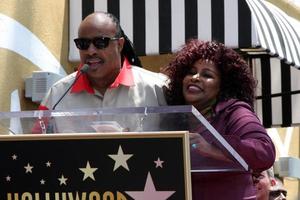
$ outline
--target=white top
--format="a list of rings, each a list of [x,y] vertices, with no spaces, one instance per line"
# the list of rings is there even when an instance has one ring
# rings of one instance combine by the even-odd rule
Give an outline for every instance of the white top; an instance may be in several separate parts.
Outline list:
[[[91,94],[85,91],[77,93],[72,93],[68,92],[55,108],[55,110],[60,110],[92,108],[113,107],[136,107],[159,106],[166,105],[166,103],[163,92],[162,86],[166,84],[166,77],[159,73],[152,72],[136,66],[132,66],[132,71],[134,79],[134,86],[125,86],[121,84],[115,88],[108,88],[104,95],[101,94],[95,90],[95,94]],[[77,73],[75,72],[60,80],[51,87],[41,104],[51,110],[53,107],[68,89],[74,81]],[[116,116],[101,116],[101,119],[98,118],[99,122],[103,120],[108,121],[112,120],[118,122],[123,128],[129,128],[129,131],[137,131],[144,118],[141,116],[134,116],[122,115],[121,112],[117,119]],[[79,127],[81,123],[85,123],[87,119],[82,121],[82,119],[74,121],[72,126],[67,119],[68,123],[63,120],[56,120],[56,125],[59,130],[57,132],[75,132],[71,127]],[[135,119],[139,118],[140,122]],[[65,128],[61,127],[65,125]],[[95,121],[96,119],[91,121]]]

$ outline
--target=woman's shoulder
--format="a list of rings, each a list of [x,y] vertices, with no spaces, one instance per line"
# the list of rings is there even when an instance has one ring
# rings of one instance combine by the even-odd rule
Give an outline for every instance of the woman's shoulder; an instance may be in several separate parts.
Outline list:
[[[218,111],[217,111],[215,116],[215,120],[219,122],[226,122],[226,126],[228,127],[235,126],[243,126],[247,124],[257,124],[254,126],[262,126],[260,120],[250,105],[245,102],[235,99],[231,99],[231,100],[224,102],[220,102],[217,106]]]
[[[253,110],[251,106],[247,103],[243,101],[236,99],[229,99],[224,101],[218,102],[215,108],[215,112],[217,113],[226,112],[232,112],[238,110],[242,110],[246,111],[253,112]]]

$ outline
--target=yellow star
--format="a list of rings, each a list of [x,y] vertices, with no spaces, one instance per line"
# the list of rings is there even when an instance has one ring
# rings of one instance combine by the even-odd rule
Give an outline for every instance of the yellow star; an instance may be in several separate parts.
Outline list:
[[[45,182],[47,182],[43,179],[41,179],[40,182],[41,185],[45,185]]]
[[[58,178],[59,182],[60,180],[60,185],[64,185],[62,184],[66,185],[66,181],[69,179],[67,177],[66,179],[62,173],[61,178]]]
[[[10,175],[6,176],[6,181],[9,182],[11,181],[11,177],[9,176]]]
[[[17,160],[17,155],[15,154],[13,154],[12,157],[13,160]]]
[[[79,170],[81,170],[84,174],[83,181],[88,178],[90,178],[95,181],[94,175],[93,173],[99,168],[91,168],[88,160],[87,163],[87,164],[85,168],[79,168]]]
[[[133,154],[124,154],[122,148],[120,144],[118,151],[118,153],[117,154],[107,155],[110,157],[114,160],[115,160],[115,163],[113,171],[114,171],[120,167],[121,166],[129,171],[128,164],[127,166],[127,161],[131,156],[132,158]]]
[[[31,163],[28,163],[26,167],[25,165],[24,167],[26,170],[25,174],[26,173],[32,173],[32,168],[34,167],[29,164]]]
[[[46,162],[46,167],[51,167],[51,164],[53,164],[49,161]]]

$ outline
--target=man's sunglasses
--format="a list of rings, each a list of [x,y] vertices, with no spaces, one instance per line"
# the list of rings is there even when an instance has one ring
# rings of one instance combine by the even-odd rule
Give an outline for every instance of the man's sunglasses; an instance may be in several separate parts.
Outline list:
[[[96,37],[91,39],[85,38],[80,38],[74,39],[74,41],[76,45],[77,48],[81,50],[87,50],[92,42],[97,49],[104,49],[108,46],[110,41],[116,40],[120,39],[116,37],[108,38],[110,37]]]

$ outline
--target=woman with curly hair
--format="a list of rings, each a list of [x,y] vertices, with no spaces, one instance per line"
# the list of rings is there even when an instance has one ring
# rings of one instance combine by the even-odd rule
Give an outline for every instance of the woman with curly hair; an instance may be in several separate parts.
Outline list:
[[[214,42],[206,42],[192,39],[176,54],[174,58],[163,71],[169,78],[168,88],[166,90],[166,97],[169,105],[182,105],[186,104],[193,105],[246,162],[250,169],[247,171],[231,173],[212,172],[205,176],[205,177],[198,173],[192,173],[192,186],[193,200],[211,199],[228,199],[232,200],[247,199],[256,199],[256,190],[252,178],[252,173],[258,173],[271,167],[275,160],[275,148],[271,140],[266,131],[255,114],[253,107],[255,95],[254,94],[256,83],[247,64],[238,53],[220,43]],[[195,151],[199,161],[203,157],[212,157],[222,162],[228,162],[229,158],[225,153],[206,137],[208,130],[203,130],[203,127],[190,134],[191,151]]]

